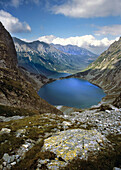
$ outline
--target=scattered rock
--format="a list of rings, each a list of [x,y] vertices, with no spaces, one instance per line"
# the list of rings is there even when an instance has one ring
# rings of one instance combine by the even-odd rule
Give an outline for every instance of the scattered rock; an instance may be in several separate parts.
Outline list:
[[[112,112],[108,110],[104,110],[106,111],[105,112],[110,113]]]
[[[3,162],[3,166],[6,167],[7,163],[5,162]]]
[[[121,170],[121,168],[114,167],[113,170]]]
[[[10,117],[0,116],[0,121],[3,122],[7,122],[13,120],[23,119],[25,116],[14,116]]]
[[[7,154],[6,152],[3,156],[3,158],[2,158],[4,161],[5,162],[8,164],[12,162],[15,162],[13,161],[17,158],[16,157],[15,155],[9,156],[8,152]]]
[[[4,154],[2,159],[7,163],[10,163],[10,160],[11,158],[8,153],[6,153]]]
[[[20,137],[24,134],[26,133],[26,129],[20,129],[16,131],[16,137]]]
[[[42,164],[42,165],[47,163],[51,161],[48,159],[44,159],[46,160],[39,160],[39,163]]]
[[[16,162],[12,162],[11,165],[12,166],[16,165]]]
[[[71,122],[63,121],[63,125],[67,126],[71,126],[72,125]]]
[[[2,128],[0,132],[0,134],[8,133],[8,135],[11,131],[11,129],[6,128]]]

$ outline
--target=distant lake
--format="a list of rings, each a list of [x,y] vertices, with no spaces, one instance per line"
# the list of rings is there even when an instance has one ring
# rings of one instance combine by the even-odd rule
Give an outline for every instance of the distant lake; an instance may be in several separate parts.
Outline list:
[[[104,96],[106,95],[102,89],[96,86],[85,80],[76,78],[68,78],[70,79],[57,80],[51,83],[45,85],[41,88],[40,89],[38,93],[40,97],[44,99],[49,103],[56,106],[60,105],[72,107],[81,108],[88,108],[99,103]]]
[[[56,78],[65,77],[71,75],[70,73],[61,73],[57,72],[56,74],[56,72],[46,77],[51,78]]]

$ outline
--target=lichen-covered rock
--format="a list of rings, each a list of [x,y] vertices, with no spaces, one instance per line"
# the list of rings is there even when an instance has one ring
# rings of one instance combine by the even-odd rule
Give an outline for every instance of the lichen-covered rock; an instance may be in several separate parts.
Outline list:
[[[96,130],[88,130],[78,129],[74,129],[72,130],[68,130],[60,132],[49,138],[45,139],[44,143],[43,150],[47,150],[52,152],[57,155],[57,158],[62,158],[60,159],[67,163],[78,157],[81,159],[87,160],[90,153],[94,155],[99,152],[101,148],[105,148],[108,143],[108,140],[100,133]],[[56,166],[54,165],[57,164],[58,161],[58,165],[61,166],[61,165],[59,162],[60,160],[56,161],[55,163],[55,161],[51,162],[48,166]]]

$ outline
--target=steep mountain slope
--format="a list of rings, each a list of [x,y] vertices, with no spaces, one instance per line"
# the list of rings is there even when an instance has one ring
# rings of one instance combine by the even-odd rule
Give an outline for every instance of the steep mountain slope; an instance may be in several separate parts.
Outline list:
[[[13,41],[10,35],[5,29],[2,24],[1,22],[0,24],[0,111],[2,107],[3,108],[1,105],[19,108],[22,109],[20,108],[31,110],[29,111],[39,113],[44,112],[58,112],[58,110],[39,97],[36,92],[31,85],[20,71],[17,66],[17,56],[13,42]],[[15,114],[14,112],[11,114]]]
[[[95,61],[83,72],[76,74],[76,76],[84,78],[92,82],[93,83],[98,85],[104,89],[107,94],[107,95],[104,99],[104,101],[114,102],[115,104],[116,105],[121,107],[121,100],[119,100],[121,95],[121,37],[120,39],[112,44],[105,52],[100,55],[96,61]]]
[[[16,38],[13,38],[15,45],[18,57],[18,62],[19,66],[21,66],[25,68],[30,72],[38,74],[42,74],[46,76],[48,76],[52,74],[56,74],[58,72],[68,72],[73,73],[79,71],[83,69],[92,61],[91,59],[87,60],[86,60],[78,55],[76,55],[68,54],[59,50],[58,50],[51,45],[48,44],[43,42],[37,41],[36,41],[29,43],[22,41]],[[91,58],[91,56],[88,57]]]

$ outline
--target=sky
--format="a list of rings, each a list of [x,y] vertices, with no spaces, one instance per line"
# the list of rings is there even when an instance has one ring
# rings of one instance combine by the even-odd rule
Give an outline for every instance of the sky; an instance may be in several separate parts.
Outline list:
[[[43,41],[49,43],[65,45],[69,44],[74,45],[85,48],[97,54],[101,53],[108,48],[110,44],[111,44],[116,40],[118,40],[121,34],[121,0],[0,0],[0,20],[13,37],[17,37],[25,41],[33,41],[38,40]]]

